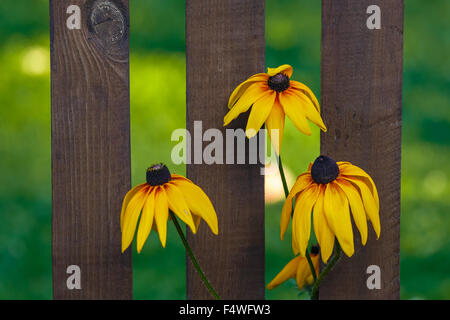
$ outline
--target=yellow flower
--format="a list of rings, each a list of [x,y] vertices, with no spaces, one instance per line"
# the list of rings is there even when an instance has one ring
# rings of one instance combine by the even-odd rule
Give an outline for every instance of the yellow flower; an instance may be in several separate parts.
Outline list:
[[[167,222],[169,218],[169,209],[173,212],[185,223],[189,226],[193,233],[196,233],[201,219],[205,220],[214,234],[218,235],[218,222],[215,210],[209,198],[202,190],[190,180],[182,176],[175,174],[171,174],[167,167],[161,163],[150,167],[147,170],[146,178],[147,182],[139,185],[131,189],[126,195],[123,201],[120,220],[122,235],[122,252],[126,250],[133,240],[139,218],[140,216],[139,227],[137,233],[137,250],[140,252],[152,228],[157,231],[163,247],[165,247],[167,231]]]
[[[295,196],[295,206],[292,225],[292,244],[294,253],[304,256],[310,238],[311,220],[311,212],[313,211],[313,222],[315,234],[321,249],[322,260],[326,263],[333,250],[335,235],[347,257],[353,256],[354,250],[353,233],[350,213],[350,209],[356,226],[360,233],[362,245],[366,244],[368,234],[367,219],[371,222],[378,238],[380,234],[379,199],[376,187],[371,177],[364,171],[348,162],[337,162],[326,156],[319,156],[314,163],[309,165],[309,170],[298,177],[285,202],[281,217],[281,239],[283,240],[291,217],[292,203]]]
[[[302,289],[305,283],[310,285],[313,284],[313,276],[308,262],[305,257],[297,256],[289,262],[273,280],[267,285],[267,289],[271,290],[278,286],[287,280],[291,278],[295,278],[300,291]],[[319,273],[319,257],[318,248],[314,245],[311,250],[310,256],[317,276]]]
[[[325,131],[327,130],[320,115],[320,108],[318,100],[310,89],[306,85],[290,79],[294,69],[289,65],[283,65],[277,68],[268,68],[268,72],[256,74],[251,77],[237,86],[230,96],[228,106],[231,110],[227,114],[224,119],[224,126],[252,107],[247,124],[246,130],[246,134],[248,138],[254,137],[265,122],[270,136],[273,130],[278,130],[278,139],[271,136],[272,143],[278,154],[280,151],[284,128],[286,114],[298,129],[303,133],[307,135],[311,135],[311,130],[306,119],[308,119]]]

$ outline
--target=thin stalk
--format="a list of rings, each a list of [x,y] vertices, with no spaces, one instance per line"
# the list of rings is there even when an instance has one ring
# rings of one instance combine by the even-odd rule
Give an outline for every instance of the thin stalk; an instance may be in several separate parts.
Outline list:
[[[286,199],[288,197],[289,191],[287,184],[287,183],[284,172],[281,157],[281,155],[279,155],[278,161],[278,165],[281,178],[285,195]]]
[[[279,155],[278,160],[278,165],[283,187],[285,193],[285,197],[287,198],[289,194],[289,190],[288,188],[286,179],[285,174],[283,168],[282,162],[281,155]],[[313,276],[314,282],[316,282],[317,276],[311,259],[308,250],[305,253],[305,255],[307,260]]]
[[[305,255],[309,265],[314,281],[315,284],[317,280],[317,277],[315,269],[313,264],[308,250],[307,249]]]
[[[206,277],[199,264],[193,253],[192,249],[187,241],[185,236],[179,223],[176,217],[173,212],[169,211],[170,216],[174,224],[179,235],[188,255],[201,279],[204,284],[213,297],[217,300],[221,300],[221,298],[217,293],[210,283]]]
[[[336,250],[331,261],[328,263],[317,279],[314,283],[312,290],[311,296],[311,300],[318,300],[319,296],[319,288],[323,279],[333,268],[340,258],[341,254],[341,248],[338,241],[335,242],[336,246]]]

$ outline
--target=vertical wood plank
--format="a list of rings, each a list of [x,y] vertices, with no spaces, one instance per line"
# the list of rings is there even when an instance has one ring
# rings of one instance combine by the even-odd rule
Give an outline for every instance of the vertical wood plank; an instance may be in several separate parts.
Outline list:
[[[194,132],[194,121],[202,121],[203,131],[209,128],[219,128],[224,136],[223,119],[228,109],[227,104],[229,96],[237,85],[253,74],[264,71],[265,59],[265,5],[264,0],[213,0],[209,1],[195,0],[186,0],[187,101],[187,128],[192,136]],[[188,234],[188,239],[193,249],[212,284],[224,299],[264,299],[264,177],[260,175],[260,165],[191,164],[187,166],[187,176],[201,186],[210,197],[217,211],[219,222],[219,236],[214,236],[203,222],[196,235]],[[212,299],[206,290],[189,260],[187,266],[187,299]],[[245,128],[247,116],[241,116],[227,128]]]
[[[50,0],[51,50],[51,85],[53,214],[52,220],[53,272],[53,293],[55,299],[132,299],[131,256],[130,252],[121,255],[121,236],[119,221],[122,200],[130,185],[130,145],[129,90],[128,0]],[[69,290],[66,284],[69,275],[66,271],[69,265],[78,265],[81,270],[81,289]],[[66,9],[71,5],[77,5],[81,10],[81,29],[68,29],[66,22],[70,15]]]
[[[328,132],[321,135],[321,152],[339,161],[346,160],[366,170],[373,178],[380,194],[381,235],[379,241],[370,226],[368,244],[364,248],[358,243],[355,254],[351,259],[343,258],[325,281],[320,292],[320,299],[398,299],[400,290],[399,285],[399,254],[401,139],[402,58],[403,54],[403,0],[344,0],[340,1],[322,0],[322,86],[321,90],[324,121],[328,127]],[[378,5],[381,10],[381,29],[368,30],[365,22],[369,16],[366,12],[369,5]],[[381,270],[381,289],[369,290],[365,282],[369,276],[366,271],[369,265],[378,265]],[[360,241],[359,233],[354,229],[355,241]]]

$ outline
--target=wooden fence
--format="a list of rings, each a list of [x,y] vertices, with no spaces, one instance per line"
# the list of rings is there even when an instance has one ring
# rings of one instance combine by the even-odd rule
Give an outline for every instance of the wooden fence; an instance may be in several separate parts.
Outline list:
[[[331,276],[327,278],[321,290],[320,298],[343,299],[347,298],[360,299],[398,299],[400,292],[399,268],[400,176],[401,136],[401,113],[403,46],[403,0],[386,0],[380,1],[358,0],[346,0],[340,1],[322,0],[322,78],[321,94],[324,120],[328,127],[328,132],[321,135],[321,152],[329,155],[338,160],[347,160],[365,169],[374,179],[380,194],[380,215],[382,229],[380,239],[375,241],[375,232],[371,232],[366,246],[351,258],[340,262]],[[367,268],[372,265],[380,266],[381,273],[381,290],[368,290],[366,283],[368,277]],[[368,29],[366,22],[368,16],[366,12],[367,8],[376,3],[381,9],[381,29]]]
[[[130,250],[121,255],[119,219],[122,198],[130,186],[129,47],[129,0],[50,0],[51,42],[53,228],[53,286],[55,299],[132,299],[132,274]],[[377,242],[370,233],[368,244],[351,259],[345,259],[329,276],[320,292],[320,298],[399,298],[399,244],[400,186],[402,58],[403,28],[403,0],[322,0],[322,102],[323,116],[329,130],[321,138],[321,152],[340,160],[347,160],[366,169],[374,178],[380,191],[382,235]],[[203,120],[203,128],[221,128],[229,94],[236,85],[250,75],[265,70],[265,0],[186,0],[187,129],[192,131],[194,120]],[[218,212],[220,235],[213,238],[204,226],[194,238],[188,231],[188,239],[212,283],[225,299],[263,299],[265,291],[264,198],[264,180],[258,165],[218,165],[192,164],[187,166],[187,174],[209,194]],[[187,261],[187,297],[192,300],[209,298],[191,264]],[[366,285],[367,269],[371,264],[381,267],[381,289],[369,290]],[[381,28],[369,28],[366,23],[368,16],[367,7],[377,5],[381,10]],[[68,288],[69,266],[79,266],[81,274],[80,288]],[[246,118],[233,123],[236,128],[245,128]],[[76,16],[82,18],[78,26]]]

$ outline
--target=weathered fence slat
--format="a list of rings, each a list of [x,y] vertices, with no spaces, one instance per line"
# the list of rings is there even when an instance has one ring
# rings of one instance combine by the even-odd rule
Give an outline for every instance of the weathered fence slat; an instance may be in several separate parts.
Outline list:
[[[347,160],[367,171],[373,177],[380,194],[381,237],[377,241],[374,231],[370,232],[368,242],[365,247],[358,246],[352,259],[344,258],[324,282],[320,292],[320,299],[399,299],[399,243],[400,201],[401,131],[402,60],[403,52],[403,0],[380,0],[376,1],[360,0],[322,0],[322,85],[321,92],[324,121],[328,127],[328,132],[321,135],[321,152],[332,157],[337,161]],[[381,288],[370,290],[367,285],[368,274],[366,269],[371,265],[380,266]],[[381,10],[381,29],[369,29],[366,24],[367,19],[375,12],[367,13],[367,8],[371,5],[377,5]],[[355,231],[355,240],[361,240]]]
[[[128,299],[132,298],[131,253],[121,254],[121,238],[119,219],[122,199],[130,185],[129,73],[128,17],[128,0],[50,0],[51,48],[52,183],[53,193],[52,243],[53,247],[53,290],[55,299]],[[68,278],[76,275],[76,269],[67,268],[73,265],[80,267],[81,290],[77,285],[75,278]]]
[[[208,1],[198,0],[187,0],[186,5],[187,96],[187,128],[193,136],[194,130],[194,121],[202,121],[203,130],[210,128],[219,128],[225,136],[225,131],[222,126],[229,95],[238,84],[253,74],[264,71],[265,59],[265,41],[264,37],[265,13],[263,0],[240,1],[236,0],[227,1],[219,0]],[[188,177],[201,186],[210,197],[216,208],[219,220],[219,236],[215,236],[203,224],[195,237],[188,231],[188,238],[191,245],[212,284],[223,298],[232,299],[264,299],[264,178],[260,174],[260,165],[191,164],[187,166]],[[210,294],[206,291],[190,261],[187,261],[187,299],[211,299]],[[233,128],[245,128],[246,117],[241,117],[232,123]]]

